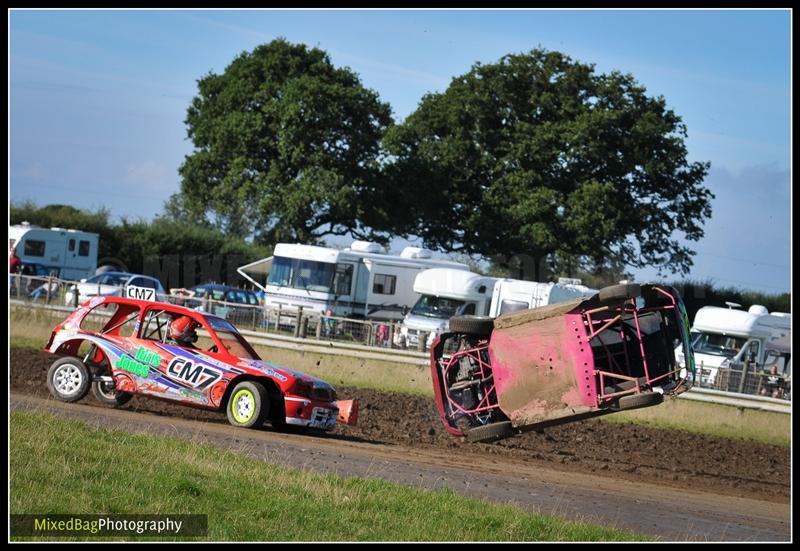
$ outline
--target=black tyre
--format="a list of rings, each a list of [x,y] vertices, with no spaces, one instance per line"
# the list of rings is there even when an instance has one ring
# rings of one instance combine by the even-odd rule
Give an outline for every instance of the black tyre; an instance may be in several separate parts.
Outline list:
[[[605,287],[600,290],[598,294],[598,299],[602,302],[610,302],[634,298],[641,296],[641,285],[634,283],[629,284],[621,284]]]
[[[612,410],[617,411],[629,410],[656,405],[663,402],[663,395],[656,392],[645,392],[638,394],[634,394],[621,397],[611,408]]]
[[[56,399],[65,402],[75,402],[80,400],[86,396],[89,391],[92,377],[85,364],[76,358],[68,357],[56,360],[51,366],[48,371],[47,378],[47,385],[50,392]]]
[[[269,398],[266,389],[261,383],[250,381],[244,381],[237,384],[231,393],[226,406],[227,417],[230,423],[235,426],[248,428],[261,426],[269,414]]]
[[[113,381],[96,380],[92,382],[91,388],[93,396],[98,402],[111,407],[119,407],[127,403],[133,398],[133,394],[115,389]]]
[[[510,421],[503,421],[501,422],[492,423],[482,426],[473,428],[466,432],[466,439],[471,442],[488,442],[501,439],[512,435],[514,432]]]
[[[486,316],[481,316],[465,315],[451,317],[449,321],[449,331],[455,333],[482,336],[487,336],[491,334],[494,326],[493,318]]]

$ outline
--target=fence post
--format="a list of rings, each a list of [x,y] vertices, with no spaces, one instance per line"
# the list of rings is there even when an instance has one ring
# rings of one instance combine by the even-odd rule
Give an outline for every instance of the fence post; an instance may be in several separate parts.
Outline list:
[[[744,392],[745,382],[747,375],[748,368],[750,363],[749,359],[746,359],[743,364],[742,372],[738,390],[739,394]]]
[[[303,307],[302,306],[298,306],[296,317],[296,321],[294,331],[294,336],[295,338],[299,338],[300,332],[300,326],[301,324]]]
[[[319,340],[321,339],[321,331],[324,317],[321,315],[318,320],[317,322],[316,331],[316,339]]]
[[[51,290],[53,277],[51,273],[50,275],[49,273],[47,281],[46,294],[46,304],[50,305],[51,295]]]
[[[79,289],[77,283],[75,286],[74,284],[73,303],[73,308],[77,308],[79,304]]]
[[[417,346],[418,351],[423,352],[425,352],[426,348],[427,334],[426,332],[420,331],[418,335]]]
[[[256,307],[252,308],[252,327],[255,332],[256,329],[257,313],[258,309],[259,308]]]
[[[307,337],[309,318],[309,316],[305,316],[301,318],[301,321],[300,326],[301,324],[300,333],[300,338],[304,339]]]
[[[282,312],[282,306],[280,303],[278,306],[276,321],[275,331],[277,334],[280,330],[280,324]]]

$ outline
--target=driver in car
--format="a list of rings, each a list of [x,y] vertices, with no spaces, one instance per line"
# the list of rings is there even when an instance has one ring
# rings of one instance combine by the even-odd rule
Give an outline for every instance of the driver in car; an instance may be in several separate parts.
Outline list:
[[[189,348],[196,349],[198,348],[193,344],[199,339],[195,329],[200,325],[197,322],[188,316],[182,316],[177,318],[170,323],[169,336],[167,343]]]

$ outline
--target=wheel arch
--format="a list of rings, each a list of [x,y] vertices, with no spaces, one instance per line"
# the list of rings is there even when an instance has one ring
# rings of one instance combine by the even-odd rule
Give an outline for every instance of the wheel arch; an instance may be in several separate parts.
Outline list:
[[[247,381],[256,382],[263,384],[272,403],[272,406],[283,408],[283,394],[275,381],[267,376],[261,376],[244,373],[236,376],[229,382],[220,401],[219,407],[220,411],[224,411],[227,407],[230,397],[235,386],[241,382]],[[280,398],[280,400],[275,400],[275,398]]]

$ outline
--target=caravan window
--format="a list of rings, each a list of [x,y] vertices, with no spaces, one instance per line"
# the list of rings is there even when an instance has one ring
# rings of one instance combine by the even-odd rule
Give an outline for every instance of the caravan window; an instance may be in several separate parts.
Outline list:
[[[378,294],[391,295],[395,294],[396,276],[393,275],[377,274],[374,276],[373,289],[373,293]]]
[[[529,308],[529,304],[525,302],[521,301],[507,300],[503,300],[501,304],[500,313],[503,314],[517,311],[524,310]]]
[[[45,242],[38,240],[26,240],[24,248],[24,256],[45,257]]]
[[[79,244],[79,248],[78,253],[79,256],[89,256],[90,245],[90,241],[81,240]]]
[[[75,250],[75,239],[69,239],[68,244],[68,250],[71,252]]]
[[[746,342],[745,338],[724,335],[711,333],[699,333],[692,345],[694,352],[699,353],[721,356],[732,357],[736,356]]]

